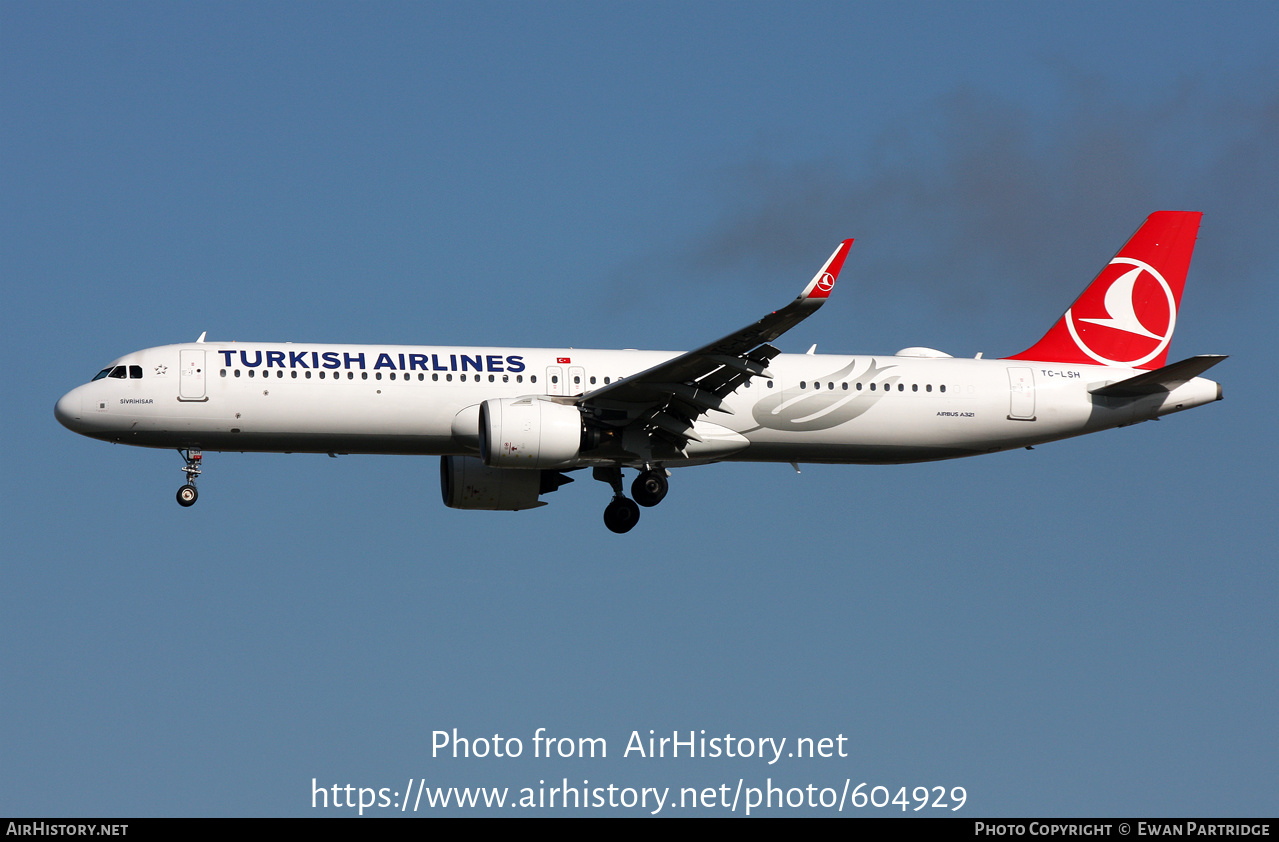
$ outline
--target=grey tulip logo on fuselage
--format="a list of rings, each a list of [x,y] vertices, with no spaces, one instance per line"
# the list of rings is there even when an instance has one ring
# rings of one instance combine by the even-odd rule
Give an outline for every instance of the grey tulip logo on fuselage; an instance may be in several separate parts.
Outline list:
[[[786,388],[757,402],[751,412],[759,426],[753,429],[767,428],[788,431],[813,431],[829,429],[855,419],[875,405],[900,377],[894,375],[877,382],[874,377],[897,366],[893,365],[878,367],[874,359],[870,359],[868,367],[853,381],[844,381],[858,365],[857,359],[839,370],[808,383],[802,388],[797,384]],[[848,382],[848,390],[842,388],[842,382]],[[873,382],[876,386],[875,391],[869,388]]]

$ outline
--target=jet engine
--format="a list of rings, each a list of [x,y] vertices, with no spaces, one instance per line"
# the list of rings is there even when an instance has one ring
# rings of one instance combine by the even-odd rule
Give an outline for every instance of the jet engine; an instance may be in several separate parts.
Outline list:
[[[582,449],[583,423],[581,413],[576,407],[530,398],[513,399],[490,399],[481,404],[479,416],[479,433],[481,458],[488,467],[519,469],[569,467]]]
[[[459,509],[515,511],[547,505],[538,499],[540,495],[552,492],[561,485],[572,482],[572,478],[553,470],[528,470],[493,468],[486,466],[476,456],[441,456],[441,488],[443,500],[446,506]]]

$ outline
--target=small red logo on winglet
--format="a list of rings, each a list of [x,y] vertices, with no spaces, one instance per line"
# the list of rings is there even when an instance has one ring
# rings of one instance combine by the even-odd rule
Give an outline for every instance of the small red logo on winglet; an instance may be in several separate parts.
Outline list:
[[[805,298],[823,300],[830,295],[853,241],[849,239],[842,242],[832,254],[826,263],[805,290]]]

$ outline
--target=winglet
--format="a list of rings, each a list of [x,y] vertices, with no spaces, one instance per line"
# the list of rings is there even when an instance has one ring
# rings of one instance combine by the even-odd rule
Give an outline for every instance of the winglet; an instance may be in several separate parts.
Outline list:
[[[799,296],[799,300],[824,300],[829,296],[847,257],[854,239],[847,239],[841,243]]]

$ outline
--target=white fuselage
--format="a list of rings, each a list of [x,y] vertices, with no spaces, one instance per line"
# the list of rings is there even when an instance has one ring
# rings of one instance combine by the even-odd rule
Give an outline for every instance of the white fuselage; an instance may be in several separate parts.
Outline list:
[[[111,370],[140,376],[103,376],[68,393],[57,403],[56,416],[71,429],[95,438],[140,446],[219,451],[247,451],[473,455],[478,451],[478,405],[491,398],[581,395],[674,358],[675,352],[208,342],[148,348],[115,360]],[[952,458],[1016,448],[1138,422],[1220,399],[1220,386],[1198,377],[1170,391],[1135,399],[1098,398],[1087,390],[1141,373],[1117,367],[927,356],[782,354],[768,363],[772,378],[758,376],[723,399],[731,413],[711,410],[694,424],[699,437],[678,456],[660,459],[670,467],[721,460],[849,463],[900,463]],[[586,453],[569,467],[598,464]],[[652,454],[634,453],[634,464],[645,463]]]

